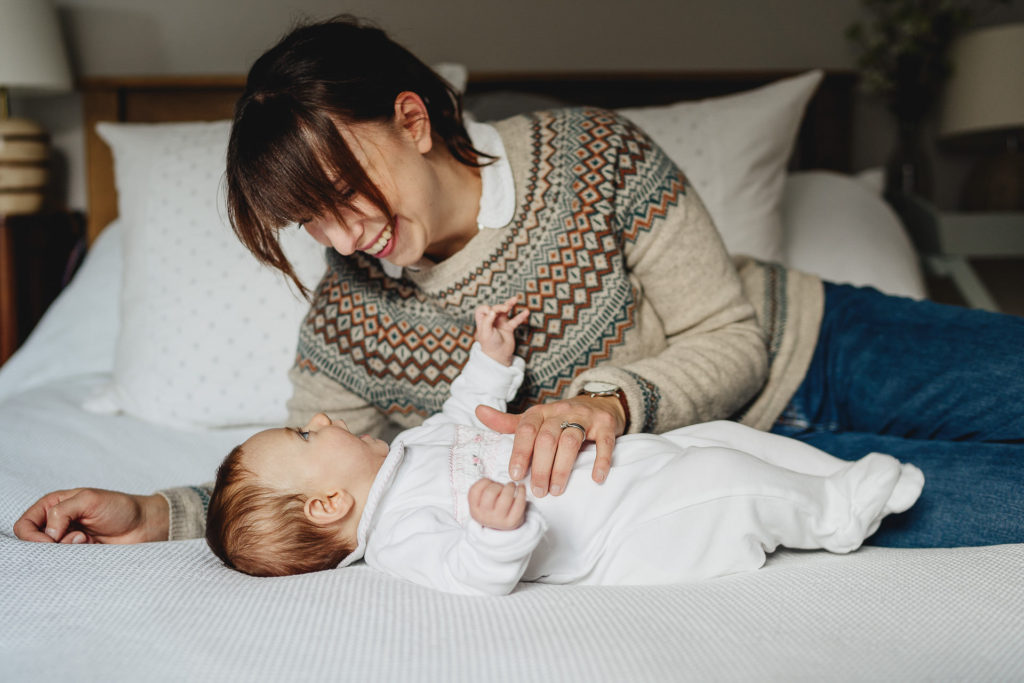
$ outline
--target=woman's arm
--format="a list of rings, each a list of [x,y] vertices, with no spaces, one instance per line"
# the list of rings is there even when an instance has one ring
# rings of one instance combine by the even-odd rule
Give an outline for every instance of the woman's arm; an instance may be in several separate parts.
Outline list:
[[[741,409],[755,394],[767,378],[768,357],[764,333],[742,288],[738,273],[698,195],[674,166],[668,173],[677,173],[676,180],[666,180],[676,189],[662,216],[655,216],[647,228],[637,228],[635,223],[646,224],[643,207],[634,207],[630,214],[635,225],[627,226],[626,233],[636,238],[627,240],[626,257],[631,278],[642,295],[643,314],[655,314],[663,329],[665,346],[660,352],[622,364],[606,363],[579,374],[570,386],[570,392],[578,392],[587,381],[601,380],[617,385],[624,390],[630,410],[631,432],[660,432],[688,425],[731,416]]]
[[[616,120],[606,126],[615,130],[613,149],[603,157],[613,167],[614,181],[605,185],[615,189],[603,202],[595,202],[586,219],[596,231],[613,232],[624,255],[635,301],[634,320],[644,319],[645,356],[600,364],[578,375],[566,390],[567,399],[529,408],[523,415],[509,416],[481,410],[480,417],[491,428],[516,434],[509,474],[514,477],[532,463],[532,483],[535,496],[563,490],[584,438],[580,429],[562,429],[561,424],[572,421],[584,427],[586,439],[596,441],[598,452],[592,477],[600,483],[609,469],[613,441],[627,422],[617,398],[576,397],[587,381],[599,380],[618,386],[624,394],[631,432],[657,432],[735,414],[761,387],[767,375],[767,351],[763,335],[734,266],[702,203],[677,167],[649,139],[627,122]]]

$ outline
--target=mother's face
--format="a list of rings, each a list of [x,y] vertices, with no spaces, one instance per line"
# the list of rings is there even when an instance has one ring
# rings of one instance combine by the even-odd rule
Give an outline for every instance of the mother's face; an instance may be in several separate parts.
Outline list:
[[[414,265],[428,253],[439,230],[443,192],[434,166],[428,156],[433,146],[428,125],[403,125],[401,120],[387,123],[367,123],[339,125],[339,130],[357,160],[365,170],[369,179],[381,192],[395,214],[392,221],[364,196],[354,193],[341,178],[337,183],[340,207],[337,218],[331,214],[316,216],[303,222],[304,227],[314,239],[346,256],[361,251],[400,266]]]

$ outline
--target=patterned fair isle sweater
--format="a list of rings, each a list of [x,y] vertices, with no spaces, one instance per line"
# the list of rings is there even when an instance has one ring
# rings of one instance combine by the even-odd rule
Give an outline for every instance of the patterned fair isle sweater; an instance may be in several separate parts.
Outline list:
[[[391,279],[372,257],[329,255],[329,267],[301,329],[296,363],[290,374],[294,387],[289,424],[303,424],[318,410],[345,420],[354,433],[386,433],[389,428],[414,426],[442,408],[452,381],[466,362],[473,339],[473,309],[480,303],[493,303],[517,294],[531,317],[518,331],[516,354],[527,361],[526,377],[511,411],[578,393],[586,380],[606,380],[623,388],[630,408],[630,432],[662,432],[690,424],[730,417],[755,428],[769,429],[803,379],[814,349],[824,303],[820,279],[777,265],[729,257],[701,201],[680,170],[633,124],[605,110],[567,109],[516,117],[497,124],[514,177],[517,209],[508,227],[481,231],[461,251],[445,261]],[[171,539],[202,536],[209,485],[162,490],[171,507]]]

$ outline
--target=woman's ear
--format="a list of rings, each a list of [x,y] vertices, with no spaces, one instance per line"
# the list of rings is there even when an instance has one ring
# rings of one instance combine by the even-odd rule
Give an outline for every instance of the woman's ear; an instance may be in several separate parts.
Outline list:
[[[315,524],[326,525],[340,520],[347,516],[354,506],[354,499],[345,489],[336,491],[307,499],[304,508],[306,518]]]
[[[396,121],[411,137],[421,154],[425,154],[431,150],[433,142],[429,113],[425,103],[419,95],[411,91],[403,91],[397,95],[395,102],[395,113]]]

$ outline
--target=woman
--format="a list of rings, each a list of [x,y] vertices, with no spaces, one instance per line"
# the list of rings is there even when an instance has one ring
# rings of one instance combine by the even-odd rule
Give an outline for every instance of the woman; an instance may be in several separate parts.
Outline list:
[[[914,511],[885,525],[873,541],[888,545],[969,545],[1024,541],[1024,510],[1018,500],[1024,439],[1024,319],[886,297],[873,290],[832,285],[777,265],[729,259],[699,199],[679,170],[639,130],[609,112],[574,109],[520,116],[489,126],[463,124],[457,95],[425,65],[376,29],[345,18],[297,29],[255,63],[236,111],[228,158],[229,206],[233,228],[258,259],[294,276],[275,239],[280,227],[296,221],[330,250],[328,269],[300,333],[290,422],[301,425],[318,410],[343,419],[356,431],[383,432],[389,424],[412,425],[439,408],[472,340],[474,306],[522,292],[531,318],[516,350],[528,363],[517,415],[480,410],[485,424],[516,435],[509,475],[518,480],[529,466],[535,495],[561,494],[584,438],[599,448],[592,477],[604,481],[615,436],[628,432],[658,432],[722,417],[793,436],[849,460],[880,450],[923,468],[929,485]],[[206,488],[186,488],[145,496],[83,490],[50,493],[32,506],[15,527],[26,540],[127,542],[202,535]],[[999,504],[972,504],[982,494]]]

